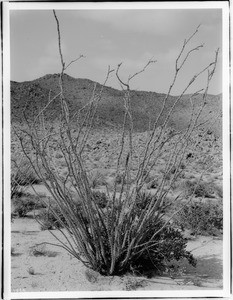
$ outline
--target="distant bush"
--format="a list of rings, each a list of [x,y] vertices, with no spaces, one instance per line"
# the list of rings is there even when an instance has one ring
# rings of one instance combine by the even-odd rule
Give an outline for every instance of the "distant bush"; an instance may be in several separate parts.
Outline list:
[[[205,182],[199,182],[196,180],[192,181],[188,180],[185,183],[185,188],[187,192],[188,195],[194,194],[196,197],[211,198],[213,197],[213,193],[211,185]]]
[[[25,187],[28,185],[33,184],[37,184],[41,183],[41,181],[36,174],[31,165],[29,161],[25,159],[19,159],[19,163],[16,159],[12,160],[12,164],[14,165],[14,171],[12,171],[11,178],[11,199],[14,197],[22,197],[25,192]]]
[[[35,173],[30,170],[29,172],[25,173],[24,174],[24,170],[19,170],[14,177],[14,181],[18,184],[23,186],[33,184],[37,184],[41,183],[41,180],[36,177]]]
[[[100,173],[102,172],[97,171],[95,172],[91,172],[89,176],[89,183],[92,188],[95,188],[99,186],[104,185],[106,184],[106,180],[104,174]]]
[[[11,178],[13,186],[15,184],[22,186],[30,185],[31,184],[36,184],[41,183],[41,179],[39,179],[32,167],[29,161],[24,159],[25,160],[22,160],[18,163],[16,167],[16,171],[12,174]]]
[[[31,211],[35,209],[38,209],[46,206],[40,201],[39,201],[37,197],[29,194],[27,194],[21,193],[23,194],[19,197],[13,197],[12,202],[12,208],[13,206],[12,213],[12,219],[16,216],[20,217],[24,217]]]
[[[25,189],[21,187],[21,186],[17,184],[17,182],[11,180],[11,199],[15,198],[13,197],[18,197],[18,198],[22,197],[25,193],[24,189],[25,191]]]
[[[53,251],[47,250],[45,244],[40,244],[42,245],[37,245],[33,247],[30,249],[30,253],[28,253],[32,256],[38,257],[42,256],[53,257],[57,256],[57,252]]]
[[[49,208],[41,210],[39,214],[38,215],[39,221],[41,225],[41,230],[50,230],[62,228],[66,227],[70,227],[69,226],[64,215],[64,210],[62,214],[62,212],[58,205],[57,205],[53,203]],[[102,209],[106,207],[108,201],[105,193],[98,191],[93,191],[92,194],[94,200],[97,205]],[[87,224],[87,219],[85,218],[85,214],[81,205],[79,202],[77,202],[73,204],[73,211],[77,214],[82,217],[83,221]]]
[[[126,180],[123,174],[117,174],[116,179],[115,177],[115,182],[118,184],[126,184]]]
[[[185,205],[184,209],[179,212],[175,218],[174,223],[179,226],[182,230],[186,229],[190,229],[194,235],[200,234],[203,235],[217,235],[221,233],[223,229],[223,209],[222,200],[218,203],[204,202],[197,201],[186,206]]]
[[[153,199],[154,198],[152,194],[146,192],[142,192],[138,194],[137,193],[136,201],[135,201],[137,209],[141,210],[146,208],[151,202]]]
[[[52,208],[45,208],[40,211],[37,217],[38,217],[38,220],[41,225],[41,230],[52,230],[56,229],[63,228],[66,226],[68,226],[67,222],[61,210],[57,205],[53,205]]]
[[[144,191],[137,194],[135,202],[136,206],[136,210],[139,216],[142,212],[142,210],[148,209],[150,204],[151,203],[155,203],[159,200],[158,199],[157,195],[154,195],[145,191]],[[163,201],[163,203],[161,203],[159,208],[162,213],[164,213],[168,204],[168,200],[170,202],[168,198],[169,197],[165,197]]]
[[[98,191],[93,191],[93,196],[97,205],[101,208],[105,208],[107,206],[108,200],[106,194],[102,192]]]

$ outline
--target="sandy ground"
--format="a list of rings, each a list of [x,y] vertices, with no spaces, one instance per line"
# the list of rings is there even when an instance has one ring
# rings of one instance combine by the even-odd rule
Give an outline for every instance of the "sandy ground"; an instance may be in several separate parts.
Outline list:
[[[13,252],[11,262],[11,267],[12,273],[11,284],[12,292],[23,291],[23,292],[54,291],[96,291],[119,290],[179,290],[222,289],[222,238],[217,238],[200,236],[188,242],[187,249],[191,251],[198,260],[196,269],[184,261],[179,263],[181,272],[177,272],[169,276],[155,277],[150,279],[143,277],[136,277],[131,275],[110,277],[102,276],[95,272],[88,269],[80,262],[60,247],[48,245],[41,245],[36,248],[40,250],[46,255],[41,256],[34,252],[32,247],[37,244],[45,242],[56,243],[55,238],[47,231],[41,231],[40,226],[29,213],[28,217],[15,219],[12,225],[12,242]]]

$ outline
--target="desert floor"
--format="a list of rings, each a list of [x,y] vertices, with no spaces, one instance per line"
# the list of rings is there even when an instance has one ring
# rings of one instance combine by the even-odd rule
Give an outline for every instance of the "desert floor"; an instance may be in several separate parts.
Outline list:
[[[12,292],[23,291],[27,292],[32,291],[84,291],[125,290],[144,290],[211,289],[222,289],[222,239],[219,237],[209,237],[199,236],[188,242],[187,249],[191,251],[197,259],[197,267],[195,268],[187,264],[186,262],[180,263],[181,274],[168,275],[163,277],[154,277],[150,279],[143,277],[138,277],[130,275],[126,275],[122,277],[115,276],[111,277],[102,276],[95,272],[88,269],[80,262],[69,254],[63,249],[57,246],[43,245],[37,247],[43,254],[33,252],[33,247],[37,244],[47,241],[51,243],[56,243],[56,239],[47,231],[41,231],[40,226],[33,218],[31,213],[27,217],[16,219],[12,225],[12,246],[14,249],[11,262],[12,276],[11,282]]]

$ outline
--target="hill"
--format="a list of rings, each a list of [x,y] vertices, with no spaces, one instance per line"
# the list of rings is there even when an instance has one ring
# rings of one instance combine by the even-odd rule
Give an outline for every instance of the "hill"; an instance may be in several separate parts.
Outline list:
[[[12,122],[23,122],[23,110],[29,116],[36,115],[39,109],[45,106],[48,103],[49,95],[51,99],[60,92],[58,82],[59,78],[59,74],[49,74],[32,81],[20,82],[11,81],[11,118]],[[167,95],[154,92],[140,91],[131,91],[132,114],[134,121],[134,128],[139,131],[143,131],[148,129],[149,120],[155,120],[159,113],[162,107],[164,98]],[[107,86],[103,89],[103,95],[97,111],[98,125],[122,125],[124,114],[124,92]],[[95,85],[97,93],[100,89],[101,85],[88,79],[76,79],[66,74],[64,76],[64,94],[68,104],[71,114],[85,105],[91,98]],[[179,129],[188,124],[192,110],[189,99],[191,95],[184,95],[181,100],[177,103],[176,107],[169,123],[169,126]],[[214,116],[222,111],[222,95],[207,95],[207,102],[201,116],[201,120],[214,119]],[[59,96],[47,107],[47,115],[51,121],[58,118],[60,111]],[[165,114],[178,97],[170,96],[165,106]],[[220,122],[215,123],[212,129],[218,136],[221,132],[221,119]],[[195,106],[200,106],[203,95],[199,94],[192,99]]]

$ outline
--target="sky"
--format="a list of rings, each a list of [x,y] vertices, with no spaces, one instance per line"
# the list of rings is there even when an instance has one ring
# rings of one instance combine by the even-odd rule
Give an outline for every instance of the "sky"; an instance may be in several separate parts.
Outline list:
[[[186,52],[204,43],[204,47],[192,53],[180,73],[172,93],[174,95],[179,95],[192,77],[214,60],[216,50],[220,47],[219,59],[215,75],[209,89],[209,93],[218,94],[222,92],[222,14],[220,9],[112,9],[56,10],[60,25],[62,49],[64,59],[67,64],[81,55],[86,56],[73,64],[65,71],[69,75],[76,78],[87,78],[100,83],[104,82],[109,64],[112,69],[116,69],[117,65],[122,63],[119,73],[123,81],[127,81],[128,77],[141,70],[152,57],[156,62],[149,65],[145,71],[134,78],[130,83],[131,89],[159,92],[163,94],[167,92],[173,78],[175,69],[175,61],[182,47],[184,41],[196,30],[197,26],[201,24],[198,32],[189,43]],[[51,10],[10,10],[10,58],[11,80],[20,82],[32,80],[47,74],[59,73],[61,69],[58,47],[56,24],[53,14]],[[206,81],[206,73],[186,92],[190,94],[205,86]],[[113,71],[106,85],[122,89]]]

